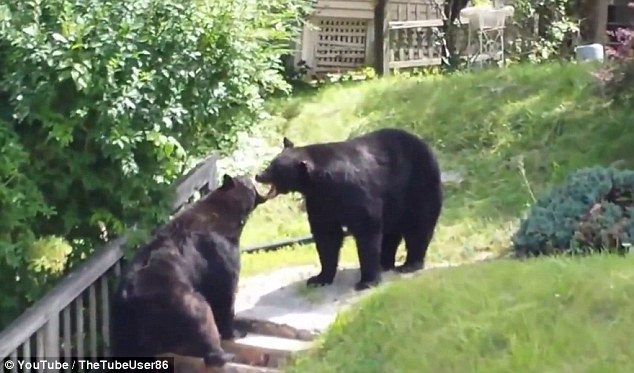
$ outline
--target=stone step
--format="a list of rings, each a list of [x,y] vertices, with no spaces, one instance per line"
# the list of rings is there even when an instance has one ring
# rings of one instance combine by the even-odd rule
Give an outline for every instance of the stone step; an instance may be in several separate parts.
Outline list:
[[[282,324],[266,320],[261,320],[250,318],[236,318],[234,322],[236,327],[249,333],[272,336],[291,339],[295,339],[305,341],[313,341],[318,334],[314,331],[303,329],[299,329],[286,324]]]
[[[226,364],[223,368],[205,366],[203,359],[199,358],[172,354],[162,354],[161,356],[174,358],[174,373],[281,373],[281,371],[277,369],[259,366],[246,365],[232,362]]]
[[[223,341],[222,344],[224,350],[236,355],[235,362],[254,366],[261,366],[275,368],[279,367],[285,359],[295,353],[311,349],[312,343],[308,341],[251,333],[243,338],[232,341]]]
[[[281,370],[273,368],[263,367],[234,363],[228,363],[223,368],[222,373],[281,373]]]

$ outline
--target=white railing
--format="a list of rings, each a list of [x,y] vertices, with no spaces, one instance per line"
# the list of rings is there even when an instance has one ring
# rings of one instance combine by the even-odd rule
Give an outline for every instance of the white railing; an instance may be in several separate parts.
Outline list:
[[[108,243],[102,248],[97,250],[85,261],[72,271],[56,286],[42,298],[36,302],[0,333],[0,361],[7,358],[25,361],[35,358],[54,358],[69,362],[71,358],[88,358],[105,357],[109,355],[109,300],[116,281],[120,277],[123,253],[121,248],[126,238],[122,236]],[[175,211],[192,202],[198,192],[203,196],[217,187],[216,156],[210,156],[176,182],[176,197],[173,206]],[[0,373],[19,372],[30,373],[28,369],[23,370],[16,366],[9,370],[1,363]]]

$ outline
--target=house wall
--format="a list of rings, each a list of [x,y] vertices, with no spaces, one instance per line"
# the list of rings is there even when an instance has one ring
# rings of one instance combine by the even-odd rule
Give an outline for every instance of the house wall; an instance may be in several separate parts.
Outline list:
[[[373,1],[357,0],[318,0],[315,6],[313,16],[316,17],[351,18],[369,19],[373,18]]]
[[[327,72],[341,72],[373,63],[374,27],[374,2],[370,0],[318,0],[313,13],[308,20],[310,24],[304,27],[301,38],[301,42],[297,49],[295,60],[296,65],[300,60],[306,61],[311,73],[316,74]],[[424,20],[441,18],[440,7],[432,5],[434,0],[402,0],[389,2],[389,21]]]
[[[412,0],[408,1],[390,1],[388,5],[389,9],[389,16],[391,21],[427,20],[436,19],[441,19],[442,15],[441,11],[442,5],[437,6],[433,0]]]

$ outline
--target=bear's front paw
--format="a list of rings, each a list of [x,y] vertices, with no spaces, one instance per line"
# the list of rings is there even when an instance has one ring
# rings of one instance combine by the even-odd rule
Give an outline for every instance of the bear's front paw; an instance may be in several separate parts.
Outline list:
[[[307,280],[307,286],[310,287],[320,287],[328,285],[332,285],[334,278],[333,276],[325,276],[321,274],[315,276],[311,277]]]
[[[224,329],[221,333],[221,339],[226,341],[244,338],[248,333],[247,331],[240,328],[235,328],[235,327],[231,329]]]
[[[233,331],[233,338],[236,339],[240,339],[246,337],[246,336],[248,333],[247,331],[239,328],[234,328]]]
[[[206,366],[213,367],[223,367],[226,363],[231,362],[235,359],[235,355],[230,353],[225,352],[220,350],[209,353],[203,359]]]

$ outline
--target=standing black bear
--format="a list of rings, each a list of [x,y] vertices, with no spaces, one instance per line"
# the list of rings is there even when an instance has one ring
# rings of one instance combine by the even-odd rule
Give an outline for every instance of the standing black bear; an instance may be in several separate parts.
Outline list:
[[[114,296],[111,309],[112,354],[116,357],[131,357],[152,356],[167,353],[204,358],[206,364],[210,366],[222,366],[232,357],[220,347],[220,339],[232,339],[243,334],[234,329],[234,304],[240,268],[239,240],[246,220],[250,214],[264,199],[257,192],[252,182],[246,177],[232,177],[224,175],[222,186],[191,206],[155,232],[153,240],[137,252],[124,276]]]
[[[419,138],[407,132],[396,129],[382,129],[346,141],[314,144],[295,148],[291,141],[284,137],[284,150],[274,158],[269,166],[254,178],[259,182],[272,185],[267,198],[294,191],[303,193],[310,227],[316,244],[322,271],[306,281],[309,286],[321,286],[331,284],[337,271],[339,253],[344,235],[342,227],[347,227],[355,239],[360,263],[361,279],[355,286],[356,291],[378,285],[381,280],[381,270],[394,269],[396,252],[401,240],[405,239],[407,254],[404,264],[395,269],[400,272],[412,272],[423,268],[426,253],[442,208],[442,192],[440,170],[435,157],[430,148]]]

